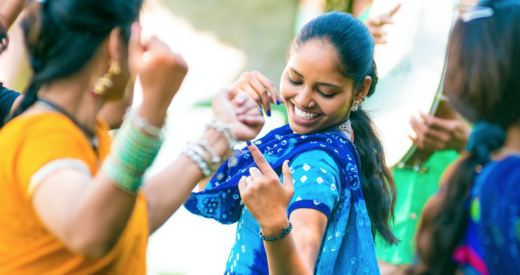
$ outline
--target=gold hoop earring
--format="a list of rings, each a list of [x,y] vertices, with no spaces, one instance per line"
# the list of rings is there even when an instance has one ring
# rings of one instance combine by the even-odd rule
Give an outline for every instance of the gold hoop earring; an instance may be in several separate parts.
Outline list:
[[[101,95],[105,93],[107,89],[112,87],[113,85],[112,77],[115,76],[119,75],[121,72],[121,68],[118,63],[119,62],[113,62],[110,66],[110,67],[107,73],[105,73],[103,77],[98,78],[96,83],[92,92],[95,95]]]
[[[351,111],[357,111],[358,109],[359,104],[358,101],[354,101],[352,105],[353,105]]]

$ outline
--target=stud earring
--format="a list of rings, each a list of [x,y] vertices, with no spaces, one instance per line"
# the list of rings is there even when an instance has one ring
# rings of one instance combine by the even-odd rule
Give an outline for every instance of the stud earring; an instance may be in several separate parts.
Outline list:
[[[107,89],[112,87],[113,85],[112,77],[119,75],[121,72],[121,68],[118,63],[119,62],[113,62],[110,67],[107,73],[105,73],[103,77],[98,78],[93,90],[91,92],[92,95],[95,96],[101,95],[105,93]]]
[[[354,101],[352,105],[352,107],[351,111],[357,111],[358,109],[359,104],[358,101]]]
[[[312,108],[312,102],[313,101],[309,102],[309,106],[308,107],[309,109]]]

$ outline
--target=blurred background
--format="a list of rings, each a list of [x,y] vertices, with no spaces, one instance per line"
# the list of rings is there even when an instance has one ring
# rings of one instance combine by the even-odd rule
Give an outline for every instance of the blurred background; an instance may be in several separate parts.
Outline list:
[[[387,12],[400,2],[403,6],[394,17],[395,26],[388,26],[388,44],[376,47],[376,61],[380,69],[381,80],[377,93],[364,106],[371,114],[377,126],[381,129],[390,164],[395,166],[411,147],[412,143],[406,135],[413,134],[408,123],[409,117],[421,111],[426,113],[435,111],[435,100],[440,94],[439,87],[441,83],[449,34],[453,21],[454,0],[360,0],[356,1],[340,0],[222,0],[146,0],[140,20],[145,40],[154,34],[166,42],[173,50],[182,54],[189,65],[188,75],[169,109],[165,132],[165,142],[152,168],[147,173],[148,177],[166,166],[179,155],[187,142],[195,140],[203,130],[205,124],[211,117],[210,100],[224,87],[231,84],[245,71],[260,71],[278,86],[286,61],[288,48],[295,33],[307,22],[332,7],[355,8],[352,3],[364,3],[364,9],[358,13],[363,20]],[[190,214],[182,207],[164,226],[150,237],[148,249],[148,274],[177,275],[222,274],[234,239],[235,225],[222,225]],[[23,92],[28,82],[31,72],[26,58],[19,24],[15,24],[9,33],[11,41],[8,50],[0,56],[0,81],[8,88]],[[259,136],[286,123],[285,106],[275,110],[271,118],[266,118],[266,125]],[[137,82],[133,105],[138,107],[142,99],[140,87]]]

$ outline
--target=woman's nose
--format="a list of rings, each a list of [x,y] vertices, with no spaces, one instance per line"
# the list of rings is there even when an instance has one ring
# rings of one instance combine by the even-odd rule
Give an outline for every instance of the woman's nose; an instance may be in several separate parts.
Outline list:
[[[312,89],[308,88],[309,87],[304,87],[301,91],[295,98],[296,103],[301,107],[304,108],[310,108],[311,105],[310,105],[313,100],[312,97]]]

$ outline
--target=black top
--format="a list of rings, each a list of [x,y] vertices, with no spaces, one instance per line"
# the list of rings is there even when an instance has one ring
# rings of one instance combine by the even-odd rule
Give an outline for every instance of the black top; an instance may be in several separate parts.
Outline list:
[[[13,104],[17,97],[20,96],[20,93],[7,89],[0,83],[0,129],[3,125],[3,123],[5,119],[10,113]]]

